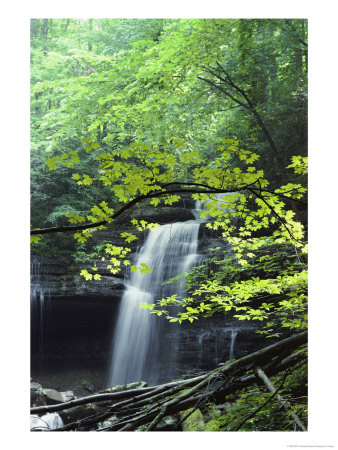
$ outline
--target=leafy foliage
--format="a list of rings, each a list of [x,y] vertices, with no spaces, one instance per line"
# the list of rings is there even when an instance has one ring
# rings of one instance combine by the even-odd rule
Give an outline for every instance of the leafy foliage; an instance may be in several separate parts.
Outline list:
[[[32,19],[32,65],[33,211],[39,210],[34,201],[51,198],[39,176],[42,162],[58,175],[54,181],[68,184],[57,204],[48,203],[47,221],[57,226],[65,216],[71,224],[97,223],[98,227],[80,228],[73,235],[81,246],[97,231],[109,225],[122,204],[130,205],[149,197],[152,206],[171,205],[178,201],[182,192],[190,192],[193,199],[205,202],[204,216],[210,219],[207,227],[222,233],[222,238],[231,244],[235,263],[246,279],[223,285],[224,263],[215,260],[218,270],[181,303],[185,308],[178,320],[194,320],[206,311],[234,311],[239,320],[265,320],[290,311],[294,318],[292,324],[285,318],[278,320],[282,326],[304,327],[300,317],[305,305],[305,266],[295,269],[294,264],[269,277],[248,276],[261,268],[267,273],[271,273],[276,255],[263,254],[270,246],[294,246],[300,261],[307,252],[303,226],[289,207],[291,201],[300,201],[307,189],[289,176],[284,184],[265,176],[266,157],[272,157],[274,171],[284,175],[282,164],[291,153],[279,151],[279,143],[283,141],[286,109],[293,123],[300,123],[295,139],[304,134],[306,82],[306,27],[304,21],[215,19],[209,20],[68,20]],[[111,256],[109,267],[116,274],[129,249],[109,246],[104,251]],[[288,168],[293,169],[297,177],[305,177],[307,157],[293,154]],[[152,230],[158,225],[143,220],[131,219],[137,231]],[[278,302],[264,302],[257,308],[251,308],[250,300],[263,297],[278,296]],[[127,244],[136,239],[136,234],[127,232],[123,234]],[[281,133],[273,135],[270,124],[272,116]],[[228,193],[222,206],[216,193]],[[233,129],[239,130],[240,139],[234,136]],[[83,198],[81,206],[76,199],[78,195]],[[280,52],[287,45],[290,52]]]
[[[133,215],[133,206],[145,204],[153,208],[176,205],[183,195],[203,204],[202,218],[208,231],[215,233],[225,245],[211,249],[201,265],[178,277],[187,285],[186,298],[172,297],[159,299],[154,305],[143,305],[153,314],[164,316],[171,322],[194,321],[213,314],[231,314],[239,320],[258,321],[260,333],[272,337],[279,337],[285,329],[297,331],[307,327],[306,139],[307,77],[306,20],[264,19],[94,19],[84,20],[62,19],[32,19],[31,24],[32,50],[31,54],[32,220],[32,242],[36,251],[67,252],[75,259],[92,263],[80,273],[86,281],[101,279],[92,258],[99,258],[113,275],[126,267],[145,276],[154,269],[143,263],[135,267],[128,258],[131,248],[105,241],[98,245],[92,238],[96,233],[114,225],[117,217],[129,210],[131,227],[120,234],[127,245],[137,240],[140,233],[150,233],[159,225]],[[234,421],[244,414],[244,405],[262,404],[265,399],[258,388],[249,388],[231,409]],[[267,429],[263,411],[245,424],[246,429]],[[208,429],[231,429],[213,410]],[[47,234],[51,227],[56,231],[72,231],[73,241]],[[284,427],[276,411],[271,407],[275,427]]]
[[[296,413],[306,425],[307,419],[307,374],[305,366],[300,366],[283,381],[285,375],[274,376],[271,380],[277,388],[279,393],[287,403],[289,410],[287,414],[283,409],[280,403],[276,397],[272,397],[271,393],[266,392],[264,388],[260,386],[253,386],[246,388],[237,396],[234,395],[228,398],[225,404],[216,406],[211,403],[208,409],[205,413],[207,420],[205,431],[272,431],[276,430],[291,431],[295,431],[295,425],[290,413]]]

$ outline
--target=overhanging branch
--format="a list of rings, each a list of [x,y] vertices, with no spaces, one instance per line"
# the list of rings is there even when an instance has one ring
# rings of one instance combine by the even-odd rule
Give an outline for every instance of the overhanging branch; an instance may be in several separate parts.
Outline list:
[[[141,195],[134,198],[114,213],[103,220],[97,222],[80,225],[59,226],[40,229],[34,229],[29,233],[32,235],[42,235],[62,232],[62,233],[88,230],[102,227],[107,225],[120,216],[126,211],[130,209],[144,200],[149,199],[167,196],[167,195],[188,193],[193,194],[205,194],[230,193],[248,191],[259,197],[262,197],[252,187],[260,179],[256,179],[255,181],[249,184],[235,188],[227,189],[221,188],[217,188],[200,183],[186,182],[188,183],[178,182],[167,183],[163,185],[163,190]],[[298,200],[286,196],[282,194],[266,191],[277,196],[296,201]],[[277,214],[275,214],[277,217],[286,228],[285,221]],[[186,186],[191,187],[197,187],[202,189],[196,189],[186,188]],[[166,189],[171,186],[178,186],[178,188]],[[273,207],[268,205],[270,209],[274,212]],[[259,188],[259,193],[263,193],[263,190]]]
[[[168,195],[183,193],[203,194],[226,193],[236,192],[245,190],[247,186],[238,187],[237,189],[219,189],[206,185],[195,183],[183,183],[177,182],[175,183],[170,183],[163,186],[166,187],[170,185],[189,186],[204,186],[206,189],[191,189],[181,188],[159,191],[154,192],[138,196],[126,204],[113,214],[107,217],[107,219],[93,223],[81,225],[66,226],[62,226],[31,230],[31,235],[40,235],[61,232],[68,232],[81,231],[96,228],[107,225],[112,221],[137,204],[144,200],[149,199],[156,198]]]

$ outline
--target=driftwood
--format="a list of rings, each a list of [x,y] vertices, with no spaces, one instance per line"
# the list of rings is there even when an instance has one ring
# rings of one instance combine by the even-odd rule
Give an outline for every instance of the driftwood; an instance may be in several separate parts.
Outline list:
[[[104,402],[105,409],[101,412],[71,423],[52,431],[133,431],[142,425],[146,426],[147,431],[155,430],[160,421],[166,416],[193,408],[198,408],[211,401],[215,403],[224,402],[226,396],[253,384],[257,383],[257,375],[264,373],[266,378],[296,365],[304,360],[304,356],[294,350],[307,343],[307,331],[283,340],[237,360],[226,362],[208,373],[186,380],[182,380],[157,386],[135,389],[113,393],[93,395],[56,405],[37,407],[31,409],[31,413],[35,414],[59,411],[85,404],[95,404]],[[101,423],[110,419],[112,420],[105,426]],[[304,424],[300,429],[305,429]]]

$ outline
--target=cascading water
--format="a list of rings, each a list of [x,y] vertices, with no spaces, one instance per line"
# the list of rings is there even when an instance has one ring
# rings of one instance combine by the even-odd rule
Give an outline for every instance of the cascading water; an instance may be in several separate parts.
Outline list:
[[[231,340],[230,345],[229,360],[232,360],[234,357],[234,350],[236,338],[239,332],[239,330],[237,329],[231,329]]]
[[[203,366],[203,362],[206,352],[212,353],[214,365],[216,366],[221,363],[234,358],[234,354],[235,344],[237,336],[240,332],[240,330],[236,328],[229,328],[229,326],[225,326],[224,328],[218,327],[207,331],[203,331],[199,334],[198,338],[197,359],[196,357],[197,366],[199,367]]]
[[[198,261],[197,249],[200,220],[189,221],[163,225],[150,232],[137,257],[136,265],[143,263],[152,268],[152,272],[145,275],[136,272],[132,273],[121,301],[113,342],[113,353],[109,377],[109,385],[122,384],[141,380],[145,380],[150,384],[158,382],[160,375],[160,369],[158,365],[158,356],[160,339],[166,324],[146,310],[140,308],[140,304],[151,303],[160,298],[182,293],[182,279],[170,284],[162,285],[165,281],[187,271]],[[169,361],[171,355],[171,349],[167,347],[166,352]]]
[[[182,278],[173,283],[162,285],[165,281],[187,271],[192,267],[199,264],[202,258],[197,254],[199,227],[206,219],[200,217],[208,202],[197,201],[192,213],[196,220],[163,225],[150,232],[137,256],[136,267],[145,262],[153,271],[145,275],[134,271],[126,283],[126,289],[121,300],[112,346],[112,357],[109,374],[108,385],[123,384],[143,380],[153,384],[172,378],[176,375],[175,370],[170,369],[175,359],[174,339],[178,339],[179,330],[175,327],[176,336],[166,341],[165,358],[159,345],[168,329],[166,319],[156,317],[147,310],[140,308],[140,304],[153,303],[157,300],[174,294],[183,295]],[[229,356],[231,360],[234,353],[234,345],[238,330],[226,328],[223,333],[231,332],[231,339],[229,347]],[[216,194],[215,198],[223,204],[222,209],[226,212],[227,202],[224,194]],[[218,339],[215,335],[216,360],[218,364]],[[203,336],[199,341],[199,347],[203,348]],[[160,359],[166,363],[165,368],[161,367]],[[170,324],[171,330],[175,326]]]
[[[33,347],[41,353],[43,352],[43,344],[46,325],[46,314],[48,306],[47,302],[50,298],[50,291],[45,292],[44,288],[41,284],[41,276],[49,275],[45,267],[43,272],[41,269],[41,264],[36,258],[32,258],[31,265],[31,276],[30,293],[31,315],[32,341]]]

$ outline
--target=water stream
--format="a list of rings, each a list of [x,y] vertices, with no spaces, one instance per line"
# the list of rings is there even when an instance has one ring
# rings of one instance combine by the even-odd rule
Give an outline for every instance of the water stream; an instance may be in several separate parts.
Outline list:
[[[108,380],[108,385],[121,384],[144,380],[151,384],[162,382],[177,375],[172,369],[175,364],[175,356],[177,352],[177,346],[175,342],[179,339],[179,328],[173,333],[173,325],[163,318],[159,318],[153,314],[149,314],[149,310],[140,308],[140,304],[150,304],[161,298],[177,294],[179,298],[184,292],[181,278],[173,283],[162,285],[165,281],[187,271],[193,266],[199,264],[202,258],[197,254],[199,227],[204,220],[200,218],[201,213],[206,207],[206,202],[197,201],[192,213],[196,220],[163,225],[149,233],[143,246],[137,254],[135,263],[136,267],[143,263],[152,268],[152,272],[145,275],[135,272],[131,273],[130,277],[126,282],[126,288],[121,301],[114,333],[112,347],[112,356]],[[235,341],[239,330],[233,330],[228,328],[224,328],[224,334],[231,333],[229,348],[229,358],[233,359]],[[165,339],[166,347],[161,346],[168,328],[171,328],[170,339]],[[226,207],[226,202],[223,194],[214,196]],[[197,353],[199,353],[198,347],[202,348],[203,336],[197,343]],[[218,360],[218,342],[215,336],[216,359]]]
[[[162,372],[158,366],[159,357],[160,337],[166,325],[167,320],[160,320],[148,311],[140,308],[140,304],[152,303],[158,299],[176,294],[183,294],[182,278],[173,283],[162,285],[165,281],[187,271],[198,261],[197,247],[198,243],[199,220],[191,220],[189,221],[163,225],[150,232],[137,257],[136,265],[143,263],[152,268],[152,272],[144,275],[134,271],[127,282],[126,289],[122,298],[113,340],[113,347],[112,358],[109,376],[109,385],[122,384],[141,380],[145,380],[150,384],[158,382]],[[171,360],[172,348],[166,348],[166,357]],[[175,347],[172,341],[170,347]]]
[[[47,276],[48,276],[48,269],[42,270],[40,261],[36,258],[32,258],[31,265],[30,301],[31,322],[32,336],[32,344],[33,348],[40,352],[38,353],[43,353],[44,336],[46,329],[46,316],[47,316],[50,298],[50,290],[46,290],[41,284],[41,278]]]
[[[239,330],[237,329],[231,329],[231,338],[230,347],[229,356],[229,360],[232,360],[234,357],[234,351],[236,338],[239,332]]]

